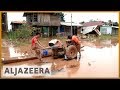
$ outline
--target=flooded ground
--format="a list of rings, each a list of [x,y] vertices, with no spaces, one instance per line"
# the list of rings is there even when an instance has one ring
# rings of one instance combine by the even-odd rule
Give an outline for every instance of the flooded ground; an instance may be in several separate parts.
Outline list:
[[[82,54],[81,57],[80,61],[78,61],[75,59],[67,61],[62,58],[58,59],[54,59],[51,57],[47,57],[43,58],[43,62],[42,63],[37,59],[26,61],[14,63],[2,65],[5,66],[20,66],[29,65],[27,66],[33,65],[37,66],[46,65],[49,63],[51,63],[52,72],[51,76],[43,77],[46,78],[117,78],[118,76],[119,71],[118,70],[119,63],[118,63],[119,58],[118,53],[119,55],[119,45],[117,40],[106,40],[100,41],[102,40],[96,40],[90,41],[82,40],[82,45],[84,45],[84,48],[82,48],[81,53]],[[31,57],[35,56],[34,55],[32,51],[30,50],[30,46],[26,47],[20,47],[18,48],[5,46],[3,47],[2,48],[2,58],[6,59],[19,57],[18,59],[22,57],[24,57],[25,59],[26,56]],[[44,78],[41,76],[36,76],[32,75],[34,76],[30,76],[30,78]],[[3,77],[5,77],[4,75]]]
[[[21,59],[25,58],[32,57],[35,55],[30,48],[30,45],[26,46],[22,46],[16,47],[11,44],[6,44],[8,45],[4,44],[2,46],[2,59],[6,60],[17,59]]]

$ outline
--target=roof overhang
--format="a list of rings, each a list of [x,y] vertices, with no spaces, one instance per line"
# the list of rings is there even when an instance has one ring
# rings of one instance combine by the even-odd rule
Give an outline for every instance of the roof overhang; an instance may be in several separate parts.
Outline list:
[[[72,26],[70,25],[75,26],[82,26],[84,25],[77,23],[75,23],[71,22],[73,23],[69,22],[60,22],[61,25],[68,26]]]

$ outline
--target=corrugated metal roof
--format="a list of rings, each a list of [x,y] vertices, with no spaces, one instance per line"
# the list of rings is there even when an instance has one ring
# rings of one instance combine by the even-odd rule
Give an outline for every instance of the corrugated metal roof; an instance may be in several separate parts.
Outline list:
[[[12,21],[11,24],[13,23],[20,24],[26,23],[26,21]]]
[[[71,26],[71,22],[60,22],[61,25],[70,26]],[[76,23],[72,23],[72,26],[84,26],[82,24]]]
[[[32,11],[26,11],[28,12],[24,12],[23,17],[24,17],[28,14],[38,13],[42,13],[43,15],[43,13],[50,14],[58,13],[62,13],[63,12],[55,11],[34,11],[30,12]]]
[[[95,26],[83,27],[83,32],[81,33],[86,34],[93,31],[94,30],[96,30],[94,29],[98,26],[96,24]]]
[[[102,21],[93,21],[91,22],[87,22],[82,25],[85,26],[91,26],[100,25],[104,25],[104,22]]]
[[[81,33],[86,34],[92,32],[93,30],[99,35],[101,35],[100,31],[97,29],[96,30],[97,25],[94,26],[84,27],[83,28],[83,32]]]

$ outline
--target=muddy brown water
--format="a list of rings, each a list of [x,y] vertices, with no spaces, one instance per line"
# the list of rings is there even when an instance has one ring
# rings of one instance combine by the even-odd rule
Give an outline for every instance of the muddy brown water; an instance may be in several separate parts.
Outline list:
[[[118,57],[119,51],[119,45],[117,40],[104,40],[102,41],[96,40],[92,41],[82,41],[82,45],[84,45],[84,49],[83,47],[81,53],[81,57],[80,61],[78,61],[75,59],[67,61],[62,58],[56,59],[51,58],[53,57],[47,57],[43,58],[43,62],[42,63],[37,59],[26,61],[4,65],[3,66],[20,66],[29,65],[27,66],[34,65],[47,65],[48,63],[52,63],[51,68],[52,68],[52,72],[51,76],[44,77],[45,78],[118,78],[118,73],[119,73],[118,69],[119,55]],[[2,47],[2,58],[10,58],[21,57],[21,55],[23,55],[22,57],[24,57],[26,53],[25,50],[24,51],[22,46],[22,52],[21,49],[16,47],[17,48],[12,47],[10,50],[10,47]],[[25,46],[24,50],[25,48],[28,52],[27,51],[28,56],[34,55],[33,54],[30,50],[29,52]],[[41,76],[39,76],[37,77],[33,75],[34,76],[30,76],[30,78],[44,78]],[[11,49],[11,53],[10,51]],[[3,77],[4,79],[4,76]]]

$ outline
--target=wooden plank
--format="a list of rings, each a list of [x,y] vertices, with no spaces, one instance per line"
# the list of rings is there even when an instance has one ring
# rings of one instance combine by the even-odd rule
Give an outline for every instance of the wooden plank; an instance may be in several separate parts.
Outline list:
[[[19,62],[31,60],[37,59],[37,57],[29,57],[31,58],[19,59],[11,59],[2,61],[3,64],[7,64]]]

